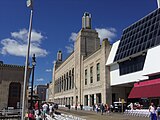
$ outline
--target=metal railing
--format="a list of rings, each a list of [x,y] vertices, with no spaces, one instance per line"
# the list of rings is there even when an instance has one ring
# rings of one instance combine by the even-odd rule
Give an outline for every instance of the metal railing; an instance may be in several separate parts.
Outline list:
[[[4,109],[2,110],[0,110],[0,119],[9,119],[13,118],[14,119],[15,118],[17,120],[19,118],[20,118],[21,113],[21,109],[7,109],[9,110]]]

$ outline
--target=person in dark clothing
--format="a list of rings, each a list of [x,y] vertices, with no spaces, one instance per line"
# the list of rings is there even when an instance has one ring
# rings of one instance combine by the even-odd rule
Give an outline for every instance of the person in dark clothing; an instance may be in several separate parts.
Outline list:
[[[81,103],[80,106],[81,110],[83,110],[83,105]]]
[[[103,103],[100,105],[101,113],[101,115],[103,115],[104,109],[105,109]]]
[[[77,110],[77,103],[75,106],[75,110]]]
[[[69,103],[68,108],[70,111],[71,106]]]

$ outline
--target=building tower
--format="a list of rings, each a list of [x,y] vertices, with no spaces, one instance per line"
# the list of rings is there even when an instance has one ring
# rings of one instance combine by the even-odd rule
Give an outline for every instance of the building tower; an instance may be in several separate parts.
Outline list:
[[[54,66],[55,70],[61,65],[62,61],[62,51],[60,49],[57,53],[57,59],[58,60],[54,61]]]
[[[160,7],[160,0],[157,0],[157,3],[159,9]]]
[[[60,49],[57,54],[57,61],[62,61],[62,53]]]
[[[90,14],[87,12],[85,12],[83,17],[82,18],[82,28],[87,29],[91,29],[91,14]]]

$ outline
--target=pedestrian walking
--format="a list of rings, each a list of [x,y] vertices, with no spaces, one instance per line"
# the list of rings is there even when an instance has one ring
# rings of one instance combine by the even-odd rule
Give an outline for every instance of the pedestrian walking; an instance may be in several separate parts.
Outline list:
[[[46,116],[45,114],[47,113],[48,107],[47,103],[45,103],[42,105],[43,112],[43,116],[44,120]]]
[[[75,104],[75,110],[77,110],[77,104]]]
[[[112,104],[111,103],[109,110],[110,108],[110,112],[113,112],[114,108]]]
[[[109,108],[108,104],[105,104],[105,112],[108,113],[109,113]]]
[[[69,103],[68,108],[70,111],[71,106]]]
[[[101,114],[102,116],[104,111],[104,106],[102,102],[100,106]]]
[[[40,115],[39,102],[37,100],[36,103],[34,105],[35,112],[35,116],[36,120],[38,120],[38,119]]]
[[[52,118],[53,114],[54,109],[52,104],[49,104],[49,114]]]
[[[28,116],[29,120],[35,120],[34,110],[29,110],[29,112]]]
[[[158,105],[157,110],[157,120],[160,120],[160,105]]]
[[[95,108],[96,106],[96,111],[98,114],[98,105],[96,103]]]
[[[157,120],[155,107],[153,103],[152,102],[149,108],[150,116],[150,120]]]
[[[95,111],[95,104],[94,103],[92,107],[94,108],[91,110]]]

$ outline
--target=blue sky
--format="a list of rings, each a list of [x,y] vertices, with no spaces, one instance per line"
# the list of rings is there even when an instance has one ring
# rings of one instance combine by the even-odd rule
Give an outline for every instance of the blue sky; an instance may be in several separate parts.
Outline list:
[[[35,70],[35,84],[42,84],[49,83],[52,79],[53,60],[56,60],[57,51],[62,49],[63,55],[63,59],[65,59],[73,49],[73,45],[76,35],[81,28],[81,19],[83,15],[86,11],[92,14],[92,28],[98,31],[101,39],[108,37],[111,42],[112,43],[120,39],[123,29],[134,22],[157,8],[157,0],[34,0],[34,6],[33,27],[31,45],[31,50],[30,55],[32,56],[33,53],[35,53],[37,57],[37,64]],[[27,36],[29,24],[30,10],[26,6],[26,0],[1,0],[0,15],[0,60],[7,64],[25,65],[25,59],[27,40]]]

